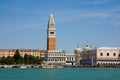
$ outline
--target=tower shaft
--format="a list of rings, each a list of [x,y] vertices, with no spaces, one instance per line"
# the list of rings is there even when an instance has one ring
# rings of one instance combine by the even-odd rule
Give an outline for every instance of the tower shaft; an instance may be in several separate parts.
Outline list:
[[[48,22],[47,35],[47,50],[49,51],[57,49],[56,48],[56,31],[54,19],[51,11],[50,14]]]

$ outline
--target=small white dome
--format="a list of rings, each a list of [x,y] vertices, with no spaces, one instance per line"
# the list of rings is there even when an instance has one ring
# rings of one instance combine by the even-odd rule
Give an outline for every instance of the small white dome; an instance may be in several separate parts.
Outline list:
[[[75,52],[81,52],[83,50],[81,48],[77,48],[76,47]]]
[[[77,52],[82,52],[82,50],[83,49],[79,48],[79,46],[75,49],[75,52],[79,53]]]
[[[86,44],[84,50],[91,50],[91,46],[88,44]]]

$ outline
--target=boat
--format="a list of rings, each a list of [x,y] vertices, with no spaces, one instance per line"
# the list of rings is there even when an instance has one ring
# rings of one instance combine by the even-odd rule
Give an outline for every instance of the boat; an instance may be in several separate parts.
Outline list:
[[[28,68],[25,66],[20,66],[20,68]]]

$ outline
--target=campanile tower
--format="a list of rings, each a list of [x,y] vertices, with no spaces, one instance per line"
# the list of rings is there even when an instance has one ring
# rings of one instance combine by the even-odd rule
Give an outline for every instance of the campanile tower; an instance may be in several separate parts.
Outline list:
[[[47,49],[48,51],[55,50],[56,50],[56,31],[54,19],[52,13],[52,11],[50,11],[50,14],[48,22],[47,33]]]

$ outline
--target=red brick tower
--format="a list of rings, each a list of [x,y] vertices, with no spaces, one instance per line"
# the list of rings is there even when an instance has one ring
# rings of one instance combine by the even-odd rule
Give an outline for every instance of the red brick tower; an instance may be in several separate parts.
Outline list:
[[[49,50],[47,51],[56,50],[56,31],[54,19],[51,11],[50,12],[49,21],[48,22],[47,35],[47,50]]]

